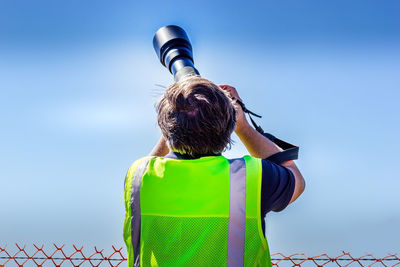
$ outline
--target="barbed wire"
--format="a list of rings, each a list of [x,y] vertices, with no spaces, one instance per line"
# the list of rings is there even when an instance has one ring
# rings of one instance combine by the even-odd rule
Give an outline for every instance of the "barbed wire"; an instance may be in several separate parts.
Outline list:
[[[104,249],[99,250],[95,245],[94,251],[84,254],[84,246],[78,247],[73,244],[72,249],[66,248],[65,245],[59,246],[53,243],[53,248],[49,248],[45,252],[44,245],[38,246],[34,243],[32,248],[27,248],[26,245],[22,246],[16,243],[16,247],[10,250],[5,246],[0,248],[0,267],[17,266],[21,267],[26,266],[35,266],[39,267],[48,266],[54,266],[58,267],[65,266],[109,266],[116,267],[127,261],[122,251],[122,247],[118,249],[113,246],[111,251],[106,257]],[[384,257],[380,258],[375,257],[371,254],[367,254],[360,257],[354,257],[348,252],[341,252],[343,253],[335,257],[331,257],[326,254],[319,255],[310,257],[303,253],[299,253],[288,255],[281,253],[277,253],[271,254],[271,257],[273,266],[316,266],[320,267],[325,266],[349,266],[353,264],[357,266],[400,266],[400,258],[395,254],[390,254]],[[72,253],[67,251],[72,250]]]
[[[98,266],[106,264],[113,267],[119,266],[122,262],[126,261],[126,257],[122,253],[122,247],[118,249],[112,246],[112,252],[107,256],[104,255],[104,249],[99,250],[95,245],[94,252],[84,254],[83,245],[79,248],[73,244],[73,249],[72,253],[68,253],[65,245],[59,246],[53,244],[54,248],[49,252],[44,250],[44,245],[40,246],[33,244],[34,251],[30,253],[26,247],[26,245],[22,246],[16,244],[16,251],[12,252],[5,247],[0,247],[0,267],[11,266],[10,264],[15,264],[18,266],[38,266],[43,267],[46,263],[46,266],[89,266]]]
[[[336,266],[349,266],[353,264],[360,266],[396,266],[400,265],[400,258],[395,254],[390,254],[382,258],[378,258],[371,254],[367,254],[360,257],[354,257],[348,252],[344,252],[336,257],[331,257],[327,254],[323,254],[315,256],[310,257],[303,253],[299,253],[293,254],[287,256],[281,253],[275,253],[271,255],[273,266],[283,266],[284,262],[286,266],[301,266],[305,265],[310,266],[328,266],[328,264],[333,264]]]

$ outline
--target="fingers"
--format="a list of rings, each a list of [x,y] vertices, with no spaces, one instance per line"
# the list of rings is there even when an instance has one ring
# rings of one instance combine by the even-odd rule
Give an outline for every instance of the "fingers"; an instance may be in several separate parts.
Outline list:
[[[229,97],[233,97],[241,101],[242,101],[238,94],[238,93],[235,87],[229,85],[223,84],[224,85],[219,85],[220,88],[227,92],[231,96]]]

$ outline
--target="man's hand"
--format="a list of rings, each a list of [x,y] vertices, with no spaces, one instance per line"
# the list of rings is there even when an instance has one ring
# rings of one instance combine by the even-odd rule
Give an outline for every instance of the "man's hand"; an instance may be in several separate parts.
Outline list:
[[[233,99],[235,104],[234,105],[236,112],[236,125],[235,132],[240,132],[243,128],[248,126],[249,125],[245,115],[241,107],[236,101],[237,100],[243,102],[239,95],[237,91],[233,86],[227,85],[219,85],[220,88],[226,92],[227,92],[231,99]]]
[[[235,103],[235,107],[237,115],[237,123],[236,127],[235,132],[246,147],[249,152],[253,157],[262,158],[267,158],[274,154],[282,151],[282,149],[258,132],[248,123],[244,113],[241,107],[238,103]],[[285,167],[291,170],[295,178],[295,187],[293,195],[290,201],[290,204],[297,199],[301,195],[304,190],[305,186],[305,182],[303,177],[293,160],[282,162],[280,165]],[[219,85],[220,88],[227,92],[230,97],[242,101],[238,94],[237,90],[233,87],[229,85]]]
[[[249,124],[241,107],[238,103],[234,103],[235,107],[237,120],[235,132],[241,140],[246,147],[249,152],[253,157],[262,158],[266,158],[278,152],[283,150],[258,132]],[[240,101],[242,101],[237,91],[233,86],[227,85],[218,85],[221,89],[228,93],[229,96],[233,99],[237,99]]]

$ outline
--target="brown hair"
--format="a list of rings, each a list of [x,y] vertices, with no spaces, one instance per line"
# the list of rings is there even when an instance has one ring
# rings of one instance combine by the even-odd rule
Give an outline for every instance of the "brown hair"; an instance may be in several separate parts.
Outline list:
[[[216,154],[221,152],[228,146],[232,145],[231,136],[236,124],[236,113],[232,102],[226,92],[213,83],[206,79],[196,76],[189,76],[167,88],[162,98],[157,106],[158,118],[158,123],[164,136],[172,150],[183,154],[194,155]]]

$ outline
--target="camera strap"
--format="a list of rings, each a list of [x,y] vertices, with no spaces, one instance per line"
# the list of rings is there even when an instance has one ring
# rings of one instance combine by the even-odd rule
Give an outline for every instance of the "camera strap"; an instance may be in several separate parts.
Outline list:
[[[241,107],[243,111],[243,112],[247,113],[251,121],[251,122],[257,131],[274,143],[278,146],[284,151],[276,153],[275,154],[267,158],[266,159],[278,164],[289,160],[294,160],[298,159],[299,147],[282,140],[276,137],[269,133],[265,133],[261,126],[257,125],[255,121],[253,120],[252,115],[259,118],[263,117],[247,109],[243,102],[235,98],[234,98]]]

